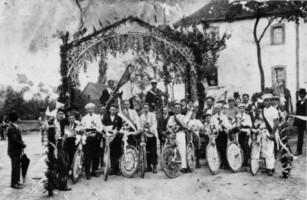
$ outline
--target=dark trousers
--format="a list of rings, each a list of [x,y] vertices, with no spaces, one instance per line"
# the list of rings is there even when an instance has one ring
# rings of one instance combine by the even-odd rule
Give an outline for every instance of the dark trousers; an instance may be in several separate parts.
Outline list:
[[[84,160],[85,170],[86,176],[90,176],[90,173],[96,173],[97,168],[98,170],[99,162],[99,149],[100,141],[98,136],[97,134],[95,135],[91,135],[87,136],[86,143],[83,148],[84,150]]]
[[[4,129],[1,125],[0,128],[0,135],[1,139],[5,139],[4,130]]]
[[[161,134],[159,134],[158,138],[159,136],[160,148],[160,153],[162,151],[164,144],[166,140],[166,136],[165,136]]]
[[[220,131],[216,139],[216,143],[218,151],[220,155],[221,160],[221,164],[225,166],[226,165],[227,165],[226,155],[227,143],[227,135],[225,131]]]
[[[13,155],[10,156],[11,160],[12,167],[11,178],[11,186],[13,186],[18,183],[20,182],[20,168],[21,168],[20,164],[21,160],[20,159],[20,154],[19,156]]]
[[[64,147],[64,142],[63,144],[62,139],[58,140],[57,141],[57,153],[58,159],[57,157],[58,169],[58,181],[59,189],[61,189],[67,187],[67,178],[69,174],[69,168],[68,164],[69,160],[68,154]]]
[[[298,137],[297,146],[297,153],[302,153],[303,146],[304,142],[304,133],[306,129],[304,126],[297,126]]]
[[[207,135],[201,134],[200,137],[200,145],[199,156],[203,158],[206,158],[206,148],[209,142],[209,137]]]
[[[197,162],[199,162],[200,156],[200,139],[198,135],[194,132],[192,132],[193,142],[194,147],[195,151],[195,155]]]
[[[251,149],[248,143],[249,139],[250,136],[245,132],[241,132],[237,133],[240,135],[238,137],[239,143],[243,151],[244,157],[243,167],[244,166],[248,166],[248,161],[250,157],[250,153]]]
[[[147,157],[147,164],[149,168],[152,165],[157,165],[158,161],[157,160],[158,156],[157,155],[157,140],[155,136],[153,137],[147,137],[146,145]]]
[[[68,137],[67,139],[66,137],[65,144],[65,148],[67,152],[68,156],[68,166],[69,170],[68,168],[69,171],[72,165],[73,160],[75,152],[76,152],[76,146],[75,142],[76,138],[74,137]]]
[[[111,167],[115,173],[119,172],[119,161],[121,154],[121,144],[122,142],[121,137],[118,133],[110,144],[110,153]]]

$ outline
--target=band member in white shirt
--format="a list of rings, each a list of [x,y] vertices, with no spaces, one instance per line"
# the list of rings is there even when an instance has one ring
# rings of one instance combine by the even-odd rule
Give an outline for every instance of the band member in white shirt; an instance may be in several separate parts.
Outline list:
[[[227,135],[231,125],[230,124],[228,119],[226,115],[222,113],[223,105],[221,104],[216,104],[215,108],[216,108],[217,113],[216,114],[212,116],[211,121],[212,125],[213,123],[217,128],[219,132],[217,138],[216,137],[216,142],[217,148],[220,154],[221,158],[221,167],[225,169],[226,167],[227,169],[226,151],[227,145]]]
[[[82,126],[83,126],[88,134],[87,136],[86,143],[84,146],[84,161],[86,178],[89,180],[91,179],[91,176],[98,177],[99,177],[99,175],[96,171],[98,170],[99,162],[99,150],[101,138],[101,132],[103,128],[102,122],[101,121],[100,116],[94,113],[95,105],[92,103],[90,103],[85,106],[85,110],[86,109],[88,114],[83,117],[81,121]],[[97,130],[95,131],[92,130]]]
[[[244,169],[242,170],[246,170],[246,167],[248,167],[248,161],[250,157],[250,128],[252,128],[252,123],[250,115],[245,112],[246,108],[246,104],[240,104],[239,106],[238,104],[239,111],[240,113],[236,115],[237,127],[240,128],[239,136],[238,137],[239,142],[242,148],[244,157],[244,161],[243,165]]]
[[[140,118],[136,111],[136,110],[130,108],[131,104],[130,106],[130,101],[128,100],[124,100],[123,105],[124,103],[124,109],[122,111],[123,114],[135,125],[137,130],[140,130],[141,129]]]
[[[278,130],[279,118],[279,114],[277,110],[273,107],[271,105],[271,101],[272,95],[270,94],[264,94],[262,97],[265,106],[262,112],[263,119],[264,121],[269,134],[267,135],[267,139],[265,144],[263,148],[266,149],[269,155],[266,156],[267,172],[269,176],[273,175],[275,170],[274,169],[275,161],[274,150],[275,134],[276,134]]]
[[[69,112],[68,115],[68,122],[65,127],[65,133],[66,137],[65,142],[65,148],[68,154],[69,160],[69,166],[68,164],[69,168],[72,164],[73,159],[75,151],[76,151],[75,140],[76,140],[75,133],[75,129],[78,125],[78,123],[76,121],[76,114],[73,112]]]
[[[181,112],[181,104],[176,102],[174,112],[175,112],[174,115],[169,118],[167,125],[168,128],[171,129],[171,127],[176,127],[175,130],[176,136],[176,140],[178,147],[182,160],[182,167],[181,165],[182,171],[183,173],[187,173],[187,167],[186,148],[186,135],[183,129],[188,127],[188,123],[191,117],[192,113],[192,111],[188,111],[186,115],[182,115]]]
[[[147,137],[146,147],[147,153],[147,170],[145,171],[149,172],[152,171],[153,173],[157,173],[157,168],[156,166],[158,161],[157,150],[157,123],[155,114],[149,112],[149,104],[145,103],[143,107],[144,112],[140,117],[141,122],[141,126]]]
[[[194,110],[190,120],[188,123],[188,127],[192,129],[193,131],[193,142],[195,147],[196,163],[196,168],[200,168],[201,166],[199,161],[200,159],[200,155],[199,151],[200,147],[200,135],[199,135],[201,130],[203,130],[204,126],[202,122],[200,120],[196,119],[197,110]]]

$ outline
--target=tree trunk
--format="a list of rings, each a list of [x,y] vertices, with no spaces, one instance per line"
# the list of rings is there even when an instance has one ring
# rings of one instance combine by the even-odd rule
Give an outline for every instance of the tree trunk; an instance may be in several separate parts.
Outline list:
[[[254,29],[253,34],[256,45],[257,51],[257,57],[258,65],[260,73],[261,90],[261,92],[264,92],[265,86],[265,81],[264,72],[262,64],[261,49],[260,43],[260,39],[258,39],[257,34],[257,29],[260,18],[261,17],[257,17],[254,25]]]
[[[264,72],[262,64],[261,50],[260,43],[258,42],[256,42],[257,52],[257,57],[258,65],[260,73],[261,88],[261,92],[264,92],[265,88],[265,81]]]

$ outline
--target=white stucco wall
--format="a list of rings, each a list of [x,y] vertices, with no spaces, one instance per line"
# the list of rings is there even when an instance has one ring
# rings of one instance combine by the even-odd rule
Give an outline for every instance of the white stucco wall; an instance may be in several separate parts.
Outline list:
[[[231,38],[227,42],[227,48],[221,52],[218,62],[218,79],[219,85],[223,89],[219,89],[220,93],[228,89],[228,96],[233,95],[233,92],[238,91],[240,94],[245,93],[252,94],[260,91],[260,74],[258,66],[256,47],[254,40],[253,33],[254,20],[249,19],[234,22],[232,23],[221,22],[210,24],[219,27],[220,36],[225,32],[231,34]],[[283,22],[285,25],[285,44],[281,45],[271,45],[271,30],[268,28],[261,42],[262,56],[262,60],[265,76],[265,87],[272,87],[272,67],[278,65],[282,65],[286,66],[286,73],[287,87],[290,91],[294,102],[295,102],[295,93],[297,90],[296,86],[297,82],[296,73],[296,31],[294,22]],[[307,83],[306,73],[307,69],[307,41],[306,37],[307,33],[307,24],[300,24],[300,37],[301,41],[300,54],[300,87],[306,87]],[[259,36],[267,23],[267,19],[262,19],[258,26],[258,34]],[[217,89],[209,88],[208,93],[216,93]],[[272,25],[279,23],[276,20]]]
[[[299,80],[300,84],[299,84],[301,88],[303,88],[307,89],[307,23],[304,23],[303,20],[301,20],[299,25],[299,29],[300,47],[300,68],[300,75]]]

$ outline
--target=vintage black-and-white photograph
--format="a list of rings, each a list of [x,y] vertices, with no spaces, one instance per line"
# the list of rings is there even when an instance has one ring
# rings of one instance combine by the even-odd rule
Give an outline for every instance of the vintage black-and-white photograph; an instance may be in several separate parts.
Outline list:
[[[7,200],[199,200],[306,200],[306,192],[307,69],[307,1],[272,0],[16,0],[1,0],[0,5],[0,199]]]

